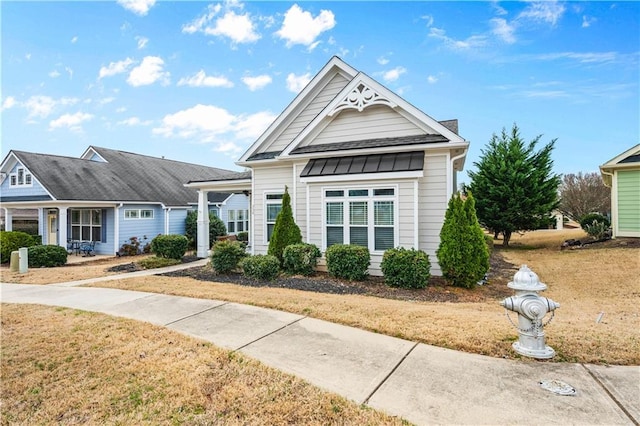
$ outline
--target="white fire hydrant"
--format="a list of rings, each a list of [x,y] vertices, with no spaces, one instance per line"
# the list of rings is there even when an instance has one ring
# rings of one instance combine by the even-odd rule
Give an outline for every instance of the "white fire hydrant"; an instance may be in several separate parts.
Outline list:
[[[538,276],[530,269],[525,264],[514,276],[513,281],[508,283],[508,287],[516,290],[516,295],[507,298],[499,303],[506,309],[518,313],[518,326],[513,322],[507,312],[507,316],[511,322],[519,330],[519,340],[512,345],[516,352],[525,356],[542,359],[550,359],[555,355],[555,351],[545,344],[544,326],[553,319],[555,309],[560,308],[559,304],[545,297],[540,296],[538,292],[547,289],[546,284],[540,282]],[[543,325],[542,321],[547,312],[552,314],[548,321]]]

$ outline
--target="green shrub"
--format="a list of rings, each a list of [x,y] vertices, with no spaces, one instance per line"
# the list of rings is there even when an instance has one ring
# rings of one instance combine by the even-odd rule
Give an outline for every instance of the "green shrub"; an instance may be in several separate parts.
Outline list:
[[[137,262],[139,265],[146,269],[153,269],[158,268],[180,264],[181,260],[177,259],[160,257],[152,256],[141,260]]]
[[[307,276],[314,273],[317,262],[317,258],[321,256],[321,253],[318,247],[313,244],[302,243],[298,244],[293,244],[286,247],[283,252],[283,266],[286,272],[293,274],[299,274]]]
[[[68,252],[67,252],[66,248],[55,245],[40,245],[38,246],[33,246],[28,248],[28,266],[33,268],[42,267],[55,267],[64,265],[67,261]]]
[[[583,228],[588,235],[597,240],[605,239],[609,234],[609,229],[610,229],[609,225],[604,222],[599,221],[595,220],[590,224],[585,224]]]
[[[238,241],[226,240],[218,241],[214,244],[210,258],[212,266],[217,273],[227,273],[237,268],[239,263],[247,254],[242,243]]]
[[[365,247],[355,245],[341,244],[336,244],[331,246],[327,249],[325,254],[328,272],[333,276],[350,280],[364,280],[368,274],[368,267],[370,264],[370,255],[369,250]]]
[[[276,218],[274,229],[269,242],[268,250],[268,254],[276,256],[281,263],[283,262],[283,252],[286,247],[293,244],[298,244],[302,242],[301,232],[294,220],[290,202],[290,196],[285,185],[285,192],[282,199],[282,207]]]
[[[600,223],[604,223],[607,229],[610,225],[610,222],[608,218],[598,213],[589,213],[580,218],[579,222],[583,230],[587,231],[587,226],[592,226],[594,221]]]
[[[238,241],[244,242],[248,242],[249,237],[249,233],[245,231],[241,232],[238,232],[236,236]]]
[[[466,288],[472,288],[484,277],[489,267],[489,252],[486,241],[475,214],[475,203],[470,193],[464,202],[458,193],[453,195],[449,202],[444,221],[440,234],[440,243],[436,253],[444,277],[453,285]]]
[[[251,278],[270,281],[276,278],[279,273],[280,263],[276,257],[271,255],[256,255],[254,256],[249,256],[243,259],[240,264],[243,270],[244,275]]]
[[[187,215],[185,225],[185,235],[188,239],[190,247],[194,248],[197,247],[197,211],[192,211],[187,212]],[[209,212],[209,241],[211,246],[218,236],[227,235],[226,227],[223,221],[213,213]]]
[[[188,241],[185,236],[176,234],[170,234],[168,235],[159,235],[154,238],[151,243],[151,251],[156,254],[157,257],[161,257],[179,260],[183,257],[186,252],[188,245]]]
[[[487,248],[490,254],[493,251],[494,247],[494,237],[491,235],[484,234],[484,237]]]
[[[6,263],[10,261],[11,253],[12,251],[16,251],[20,248],[25,247],[30,247],[38,245],[40,240],[26,233],[19,231],[0,231],[0,263]]]
[[[426,287],[430,278],[430,263],[428,255],[422,251],[413,249],[397,248],[393,248],[385,251],[381,265],[381,269],[384,276],[385,284],[392,287],[413,288],[422,288]]]

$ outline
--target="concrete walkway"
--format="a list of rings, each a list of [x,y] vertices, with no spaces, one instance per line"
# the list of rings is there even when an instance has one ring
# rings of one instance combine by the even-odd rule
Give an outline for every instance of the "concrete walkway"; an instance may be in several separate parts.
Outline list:
[[[103,288],[81,288],[65,283],[57,285],[0,284],[0,302],[52,305],[97,312],[154,323],[213,343],[218,346],[243,353],[278,369],[291,373],[327,390],[335,392],[355,401],[403,418],[420,425],[433,424],[632,425],[640,422],[640,366],[610,366],[505,360],[429,346],[285,312],[227,302]],[[562,396],[541,388],[539,383],[544,380],[561,380],[578,390],[575,396]],[[141,273],[120,274],[117,279]]]

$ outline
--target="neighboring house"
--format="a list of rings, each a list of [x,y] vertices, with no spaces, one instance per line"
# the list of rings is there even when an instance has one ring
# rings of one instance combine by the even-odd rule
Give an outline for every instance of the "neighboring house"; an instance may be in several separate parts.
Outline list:
[[[208,195],[209,212],[213,213],[216,217],[220,218],[225,225],[228,233],[234,235],[240,232],[249,232],[249,211],[248,194],[240,193],[214,192],[210,192]],[[189,203],[197,209],[197,202]]]
[[[600,170],[605,184],[611,188],[611,206],[613,237],[640,237],[640,143],[632,148],[626,151],[600,166]]]
[[[213,176],[205,180],[191,180],[186,186],[200,190],[200,201],[203,206],[208,191],[251,192],[251,223],[250,236],[253,254],[266,253],[276,217],[281,207],[282,196],[286,186],[291,196],[294,217],[306,242],[316,244],[324,252],[331,244],[342,243],[358,244],[368,247],[371,253],[370,273],[379,275],[382,256],[386,249],[400,246],[421,249],[430,255],[433,275],[441,274],[435,255],[448,201],[457,187],[456,172],[462,171],[469,143],[458,134],[457,119],[441,122],[432,118],[365,74],[356,70],[337,57],[333,57],[236,163],[251,169],[251,173],[232,179],[220,179]],[[198,254],[205,257],[208,246],[204,239],[205,222],[202,216],[199,238]]]
[[[198,201],[198,192],[183,185],[187,181],[214,177],[221,178],[235,177],[243,173],[91,146],[78,158],[11,150],[0,165],[0,206],[5,210],[5,230],[12,230],[14,216],[19,209],[37,209],[38,230],[44,244],[53,244],[66,247],[68,240],[95,241],[95,253],[113,255],[132,237],[136,237],[144,244],[159,234],[184,234],[186,214]],[[234,200],[234,210],[248,209],[248,197],[243,194],[211,194],[211,208],[222,214],[227,214],[224,205]]]

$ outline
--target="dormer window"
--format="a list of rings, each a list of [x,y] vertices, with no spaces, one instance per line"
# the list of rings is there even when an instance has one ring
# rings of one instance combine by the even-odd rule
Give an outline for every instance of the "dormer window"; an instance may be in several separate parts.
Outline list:
[[[32,175],[23,168],[17,168],[15,173],[10,173],[10,186],[32,186]]]

